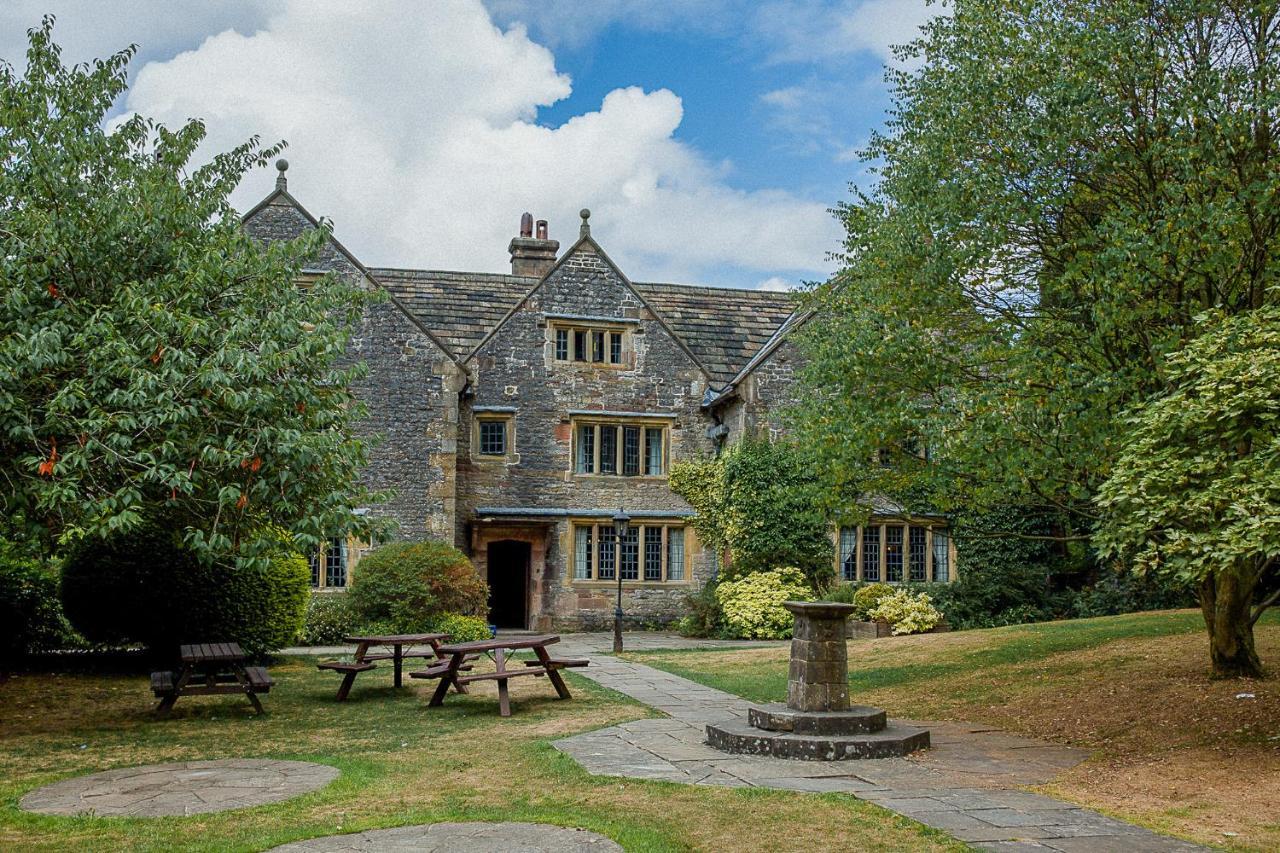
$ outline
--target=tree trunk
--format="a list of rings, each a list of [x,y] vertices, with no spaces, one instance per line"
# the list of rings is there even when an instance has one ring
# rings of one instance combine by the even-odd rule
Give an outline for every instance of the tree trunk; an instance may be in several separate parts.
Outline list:
[[[1199,592],[1202,611],[1209,637],[1213,678],[1235,678],[1239,677],[1260,678],[1263,674],[1259,657],[1256,653],[1251,618],[1251,607],[1255,581],[1247,571],[1243,577],[1235,572],[1214,572],[1202,581]]]

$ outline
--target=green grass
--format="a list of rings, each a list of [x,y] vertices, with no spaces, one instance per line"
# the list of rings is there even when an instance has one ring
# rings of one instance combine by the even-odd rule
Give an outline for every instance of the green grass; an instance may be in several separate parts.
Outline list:
[[[936,680],[982,668],[1031,663],[1068,652],[1094,648],[1119,639],[1203,633],[1203,623],[1198,612],[1182,611],[1051,622],[965,633],[982,634],[991,640],[978,648],[951,651],[944,649],[924,660],[902,664],[860,665],[856,657],[861,644],[851,644],[850,689],[858,694],[928,680]],[[761,703],[785,698],[787,675],[785,667],[732,668],[711,672],[703,665],[688,666],[706,650],[665,650],[628,653],[624,656]],[[1280,624],[1280,614],[1273,611],[1264,616],[1264,624]]]
[[[170,719],[155,719],[145,674],[80,673],[22,673],[0,688],[0,850],[169,850],[250,851],[317,836],[440,821],[531,821],[583,827],[611,837],[629,850],[670,851],[750,846],[754,849],[793,849],[796,842],[817,848],[821,837],[840,837],[857,848],[906,851],[964,849],[941,834],[848,796],[729,789],[593,777],[549,744],[558,737],[651,714],[650,709],[569,673],[574,699],[558,702],[544,678],[513,682],[513,717],[499,718],[492,683],[482,683],[468,696],[452,695],[442,708],[426,708],[423,685],[394,690],[387,667],[360,676],[347,703],[334,702],[338,676],[314,669],[314,660],[297,658],[271,668],[278,685],[264,701],[269,713],[257,718],[240,697],[180,698]],[[100,770],[166,761],[238,757],[313,760],[340,768],[339,779],[323,789],[286,802],[223,813],[182,818],[62,818],[22,813],[16,803],[27,791],[51,781]]]
[[[851,700],[885,708],[892,717],[962,721],[1089,749],[1093,758],[1044,787],[1044,792],[1200,842],[1243,850],[1280,850],[1280,825],[1275,822],[1274,803],[1280,802],[1280,689],[1274,678],[1256,681],[1210,679],[1207,640],[1198,610],[1148,613],[950,633],[854,641],[848,644]],[[783,701],[787,693],[788,649],[782,645],[771,648],[634,652],[627,657],[758,702]],[[1280,611],[1271,610],[1255,626],[1259,655],[1274,671],[1280,669]]]

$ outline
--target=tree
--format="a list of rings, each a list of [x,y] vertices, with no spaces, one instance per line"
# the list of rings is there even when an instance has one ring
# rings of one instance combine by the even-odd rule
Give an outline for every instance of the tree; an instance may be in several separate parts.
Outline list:
[[[1087,541],[1115,509],[1094,502],[1130,432],[1129,407],[1169,390],[1169,359],[1197,332],[1193,318],[1208,310],[1240,315],[1276,302],[1280,221],[1280,142],[1276,132],[1280,77],[1280,27],[1275,3],[1234,0],[959,0],[902,54],[921,61],[915,71],[890,72],[896,103],[886,132],[873,138],[865,156],[876,165],[877,185],[840,208],[847,232],[842,271],[810,296],[819,313],[805,328],[810,393],[796,432],[819,453],[821,470],[838,500],[871,493],[915,494],[942,512],[1016,505],[1058,518],[1057,539]],[[898,462],[886,468],[871,463],[879,450]],[[919,444],[929,448],[925,459],[907,452]]]
[[[131,48],[88,65],[64,67],[48,18],[29,34],[28,67],[21,77],[11,65],[0,66],[0,282],[4,308],[0,318],[0,506],[9,534],[53,549],[66,540],[138,528],[149,517],[181,530],[187,545],[205,562],[231,558],[263,564],[275,536],[267,524],[285,527],[302,548],[360,526],[352,506],[375,499],[356,486],[367,452],[353,428],[364,412],[347,387],[364,369],[342,359],[347,335],[371,295],[334,277],[325,277],[303,292],[293,282],[328,235],[324,228],[292,242],[258,245],[245,234],[227,198],[248,168],[264,166],[281,148],[250,141],[190,171],[188,166],[205,133],[199,120],[172,131],[135,114],[106,130],[108,111],[126,89]]]
[[[1201,335],[1168,360],[1168,392],[1133,409],[1127,417],[1132,426],[1098,501],[1107,513],[1099,538],[1109,554],[1133,558],[1138,571],[1168,574],[1196,584],[1209,635],[1213,671],[1218,676],[1259,676],[1261,671],[1252,629],[1263,612],[1280,598],[1277,590],[1254,606],[1255,593],[1280,556],[1280,371],[1280,309],[1272,307],[1228,318],[1205,316]]]
[[[819,590],[830,583],[834,558],[828,520],[822,510],[812,458],[791,442],[747,439],[713,459],[680,462],[672,466],[670,487],[692,505],[697,514],[692,523],[704,545],[729,558],[722,574],[730,578],[764,570],[793,567],[803,570],[811,586]]]

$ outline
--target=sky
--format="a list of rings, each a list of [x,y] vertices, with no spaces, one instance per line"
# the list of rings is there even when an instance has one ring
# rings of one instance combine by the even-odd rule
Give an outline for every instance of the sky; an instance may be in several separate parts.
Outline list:
[[[872,178],[857,153],[885,118],[891,97],[882,75],[894,45],[909,41],[940,7],[925,0],[438,0],[220,0],[7,0],[0,8],[0,59],[22,68],[26,30],[52,12],[66,61],[79,62],[137,43],[129,90],[110,120],[137,112],[172,126],[200,116],[209,130],[200,159],[257,135],[265,142],[288,141],[289,189],[313,214],[333,220],[336,236],[367,265],[502,272],[510,269],[506,248],[524,210],[550,222],[550,235],[567,247],[577,236],[579,208],[590,208],[593,236],[632,279],[780,290],[830,275],[842,232],[830,209]],[[249,173],[232,199],[244,211],[273,189],[274,168]]]

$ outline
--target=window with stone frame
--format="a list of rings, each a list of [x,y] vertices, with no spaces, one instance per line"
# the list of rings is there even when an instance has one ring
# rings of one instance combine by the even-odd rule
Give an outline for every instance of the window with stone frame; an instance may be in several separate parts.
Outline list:
[[[585,421],[577,420],[572,431],[575,445],[573,449],[574,473],[630,477],[667,477],[667,443],[669,425],[653,425],[652,421]]]
[[[322,547],[312,551],[309,557],[309,563],[311,575],[311,587],[318,589],[345,589],[348,583],[349,556],[348,545],[344,538],[329,538]]]
[[[616,582],[620,573],[622,582],[654,584],[686,582],[685,552],[685,525],[655,521],[631,522],[624,537],[618,537],[613,524],[607,521],[583,521],[573,523],[573,543],[571,577],[573,581],[591,581]]]
[[[950,582],[952,558],[949,531],[944,521],[889,517],[873,519],[867,525],[839,528],[836,571],[842,581],[905,583]]]
[[[573,362],[605,366],[622,367],[625,363],[625,329],[608,327],[552,324],[554,359],[559,362]]]
[[[502,418],[483,418],[478,420],[478,435],[479,453],[484,456],[505,456],[507,452],[507,420]]]

